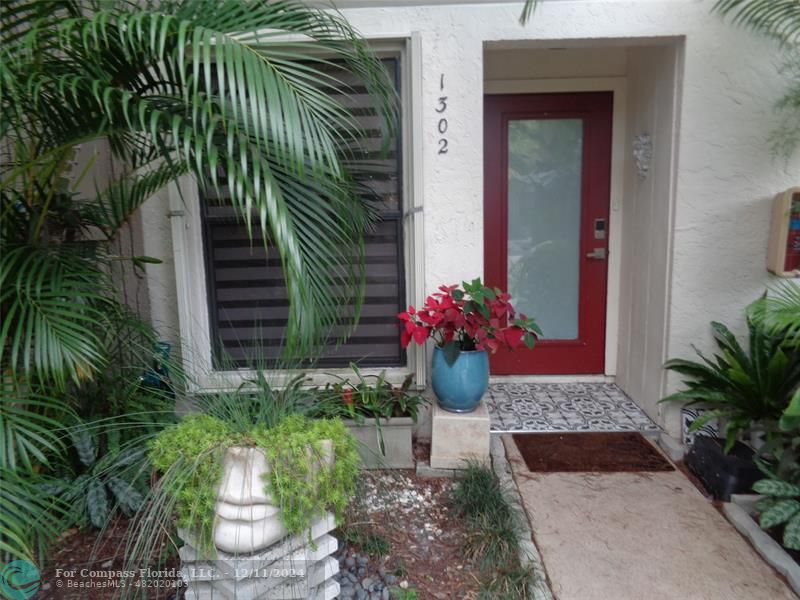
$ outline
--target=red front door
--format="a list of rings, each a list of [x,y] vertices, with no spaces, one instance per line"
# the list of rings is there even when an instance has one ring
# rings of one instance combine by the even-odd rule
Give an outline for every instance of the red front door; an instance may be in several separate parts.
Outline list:
[[[604,372],[605,332],[612,118],[613,96],[611,92],[495,95],[485,97],[484,247],[486,284],[510,291],[516,309],[536,319],[545,334],[532,351],[499,352],[491,358],[492,374],[588,374]]]

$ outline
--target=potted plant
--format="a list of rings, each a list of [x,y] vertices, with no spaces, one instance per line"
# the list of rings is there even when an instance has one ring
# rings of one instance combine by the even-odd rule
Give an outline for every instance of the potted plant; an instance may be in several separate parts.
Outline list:
[[[414,463],[412,440],[413,428],[417,421],[420,408],[429,404],[429,400],[418,394],[410,393],[412,375],[407,376],[400,387],[394,386],[386,380],[385,372],[375,375],[363,375],[356,364],[350,364],[355,379],[335,375],[337,381],[328,384],[318,392],[320,400],[308,415],[315,417],[341,417],[351,432],[360,443],[358,449],[364,468],[414,468]]]
[[[754,457],[775,446],[775,436],[780,435],[778,423],[800,381],[800,354],[786,344],[785,335],[766,327],[751,309],[748,314],[749,343],[746,350],[726,326],[712,321],[713,336],[720,351],[711,360],[698,351],[700,362],[674,358],[665,364],[665,368],[686,376],[686,389],[664,398],[661,402],[680,402],[689,405],[701,404],[710,410],[691,424],[690,431],[696,431],[711,419],[720,419],[723,439],[698,436],[686,457],[686,465],[696,473],[716,498],[727,500],[731,494],[747,492],[761,476]],[[749,445],[742,442],[746,434],[750,441]]]
[[[305,534],[315,520],[330,512],[339,517],[354,493],[359,463],[356,441],[340,419],[311,419],[306,415],[313,391],[305,387],[306,379],[300,375],[279,388],[272,387],[262,374],[248,386],[196,398],[193,412],[158,434],[150,444],[148,458],[159,478],[140,517],[144,529],[152,519],[163,530],[171,529],[169,521],[174,517],[184,540],[205,558],[214,558],[218,551],[249,554],[264,549],[289,534]],[[132,560],[142,560],[141,556],[128,556]],[[144,538],[133,545],[146,544]]]
[[[470,412],[475,410],[488,387],[489,375],[489,363],[487,351],[494,352],[501,348],[513,350],[523,344],[532,350],[541,331],[533,319],[523,314],[517,314],[510,301],[510,295],[498,289],[485,286],[479,278],[459,285],[442,286],[426,299],[425,304],[418,310],[412,306],[398,315],[402,326],[401,343],[406,348],[412,341],[422,346],[429,337],[436,342],[432,362],[432,386],[441,408],[453,412]]]

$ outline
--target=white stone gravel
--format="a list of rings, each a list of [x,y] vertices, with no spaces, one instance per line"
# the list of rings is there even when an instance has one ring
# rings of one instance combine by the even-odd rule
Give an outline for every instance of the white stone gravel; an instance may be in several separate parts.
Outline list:
[[[374,513],[399,510],[405,513],[422,513],[443,505],[442,500],[443,495],[434,493],[430,486],[419,482],[401,473],[381,473],[366,473],[363,478],[359,496],[359,501],[367,513]],[[452,482],[446,482],[446,486],[453,486]]]

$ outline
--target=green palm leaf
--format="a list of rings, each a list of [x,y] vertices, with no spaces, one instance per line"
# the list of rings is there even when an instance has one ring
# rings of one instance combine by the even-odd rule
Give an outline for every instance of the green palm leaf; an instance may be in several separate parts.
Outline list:
[[[96,326],[104,321],[103,305],[108,299],[102,292],[108,288],[107,276],[91,261],[66,247],[46,248],[24,245],[4,248],[0,257],[0,300],[4,313],[0,336],[0,361],[14,371],[36,372],[43,377],[51,377],[63,386],[67,376],[76,381],[87,377],[99,368],[103,360]]]
[[[43,547],[60,534],[65,526],[66,518],[65,507],[45,489],[50,480],[37,474],[27,474],[23,477],[17,471],[0,467],[0,554],[35,561],[42,556]]]
[[[24,116],[9,125],[21,135],[34,133],[44,147],[58,148],[88,129],[106,134],[115,152],[138,167],[158,156],[167,161],[163,173],[191,169],[202,185],[219,191],[221,172],[225,175],[230,198],[250,229],[260,227],[281,255],[290,303],[288,340],[294,351],[312,351],[342,319],[335,295],[361,302],[364,272],[360,259],[363,236],[371,222],[369,208],[358,198],[346,165],[358,150],[361,134],[349,110],[330,95],[349,86],[331,70],[334,65],[356,75],[378,101],[377,112],[387,132],[386,144],[396,125],[397,98],[380,62],[337,12],[312,9],[298,2],[280,2],[188,0],[184,2],[149,2],[128,13],[124,4],[99,3],[100,9],[60,21],[55,27],[47,20],[34,42],[58,50],[48,55],[43,68],[34,69],[22,59],[32,39],[24,38],[3,48],[2,77],[14,93],[7,96],[14,105],[26,105]],[[143,197],[122,183],[104,195],[117,210],[105,211],[110,232]],[[138,180],[140,190],[155,186],[156,175],[149,182]],[[307,41],[288,41],[286,35],[302,34]],[[130,198],[127,206],[114,195]]]
[[[752,304],[748,309],[748,313],[755,322],[763,326],[774,335],[780,335],[784,337],[784,343],[792,348],[800,349],[800,284],[790,281],[784,281],[779,285],[770,289],[765,296]]]
[[[71,418],[74,414],[71,408],[60,399],[49,396],[39,389],[35,381],[18,381],[6,375],[0,386],[0,468],[30,471],[36,465],[48,465],[52,457],[60,455],[64,449],[62,419]]]
[[[526,25],[529,21],[538,3],[538,0],[525,0],[522,13],[519,18],[520,25]]]
[[[786,43],[797,43],[800,39],[800,2],[796,0],[718,0],[714,7],[715,11],[727,16],[731,16],[733,22],[753,29],[776,38]]]

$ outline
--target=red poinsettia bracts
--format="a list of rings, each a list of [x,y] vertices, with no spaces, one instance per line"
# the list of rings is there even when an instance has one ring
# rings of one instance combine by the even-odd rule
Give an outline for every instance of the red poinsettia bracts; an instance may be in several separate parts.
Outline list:
[[[523,314],[517,314],[510,301],[510,295],[497,289],[488,288],[477,279],[470,283],[464,282],[462,287],[457,285],[441,286],[438,291],[428,296],[423,306],[418,309],[412,306],[398,315],[402,326],[401,341],[404,348],[414,341],[421,346],[431,336],[439,346],[457,344],[458,350],[487,350],[493,353],[502,348],[513,350],[523,344],[531,349],[541,332],[534,320]]]

